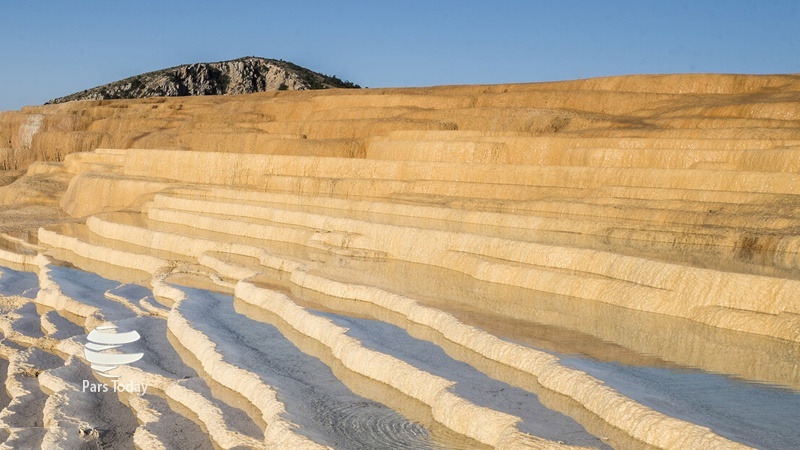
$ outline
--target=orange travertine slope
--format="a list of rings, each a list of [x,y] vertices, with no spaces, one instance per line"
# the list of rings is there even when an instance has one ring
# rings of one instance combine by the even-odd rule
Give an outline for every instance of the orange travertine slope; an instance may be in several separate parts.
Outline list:
[[[197,373],[195,385],[150,366],[119,368],[122,381],[147,379],[158,394],[120,399],[114,407],[139,448],[173,448],[177,433],[159,414],[202,428],[209,441],[193,444],[232,448],[345,448],[347,440],[310,429],[283,386],[263,369],[231,356],[223,321],[275,328],[297,351],[321,361],[349,393],[376,402],[422,426],[432,442],[446,447],[539,448],[583,447],[648,448],[740,448],[763,445],[757,436],[654,404],[569,361],[568,354],[635,367],[688,368],[800,390],[800,161],[800,76],[666,75],[618,77],[535,84],[264,93],[239,96],[78,102],[27,108],[0,114],[0,265],[36,274],[35,298],[2,297],[13,313],[0,324],[6,338],[52,352],[57,360],[8,346],[0,348],[8,367],[9,406],[0,413],[0,426],[14,443],[33,432],[21,424],[47,396],[41,443],[66,448],[87,436],[59,430],[72,420],[101,420],[76,406],[75,374],[86,369],[77,337],[103,323],[149,319],[176,361]],[[463,393],[469,383],[369,337],[398,328],[418,345],[431,345],[483,376],[533,395],[543,410],[559,414],[581,429],[570,441],[567,422],[537,430],[527,412],[509,409]],[[151,293],[131,304],[111,289],[99,294],[115,305],[76,299],[58,271],[65,263],[121,284],[132,283]],[[214,290],[232,297],[229,316],[197,313]],[[17,368],[47,362],[44,395]],[[81,328],[67,339],[57,318]],[[242,340],[255,339],[256,331],[230,331]],[[43,332],[23,332],[29,321],[40,323]],[[237,413],[256,431],[237,428]]]

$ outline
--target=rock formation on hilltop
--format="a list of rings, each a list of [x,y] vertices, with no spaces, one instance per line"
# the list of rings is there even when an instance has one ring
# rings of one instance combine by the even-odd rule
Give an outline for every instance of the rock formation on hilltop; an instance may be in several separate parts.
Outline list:
[[[257,92],[281,90],[306,90],[336,88],[360,88],[356,84],[318,73],[286,61],[252,57],[247,57],[234,60],[210,63],[199,63],[184,65],[142,74],[51,100],[47,104],[86,100],[131,99],[136,98],[244,94]]]

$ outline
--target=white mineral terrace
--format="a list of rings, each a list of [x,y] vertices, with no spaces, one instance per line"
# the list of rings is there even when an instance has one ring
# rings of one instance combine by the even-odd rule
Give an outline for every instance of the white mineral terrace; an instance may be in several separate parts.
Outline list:
[[[545,84],[278,93],[239,97],[69,103],[0,114],[0,164],[29,168],[4,175],[0,201],[0,448],[217,449],[719,449],[797,449],[800,439],[800,76],[630,76]]]

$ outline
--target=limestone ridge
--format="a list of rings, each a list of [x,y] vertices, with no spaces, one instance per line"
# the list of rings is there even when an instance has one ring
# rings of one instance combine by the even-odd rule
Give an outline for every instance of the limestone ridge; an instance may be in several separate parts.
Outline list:
[[[360,88],[356,84],[318,73],[286,61],[252,57],[246,57],[234,60],[210,63],[198,63],[179,66],[138,75],[62,97],[54,99],[45,104],[51,104],[85,100],[130,99],[153,97],[164,97],[210,95],[227,95],[282,90],[304,90],[338,88]]]

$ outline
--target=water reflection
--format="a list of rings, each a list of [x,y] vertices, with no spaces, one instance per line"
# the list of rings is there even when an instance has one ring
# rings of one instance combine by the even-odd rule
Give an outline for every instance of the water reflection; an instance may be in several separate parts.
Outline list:
[[[602,361],[652,367],[677,367],[696,368],[715,373],[732,375],[741,379],[785,386],[800,391],[800,343],[775,338],[713,327],[686,319],[633,310],[599,302],[479,281],[458,272],[425,265],[394,262],[366,263],[355,261],[340,261],[336,271],[323,271],[325,277],[351,283],[374,285],[412,297],[422,304],[446,311],[465,323],[476,326],[502,338],[563,354],[583,355]]]

